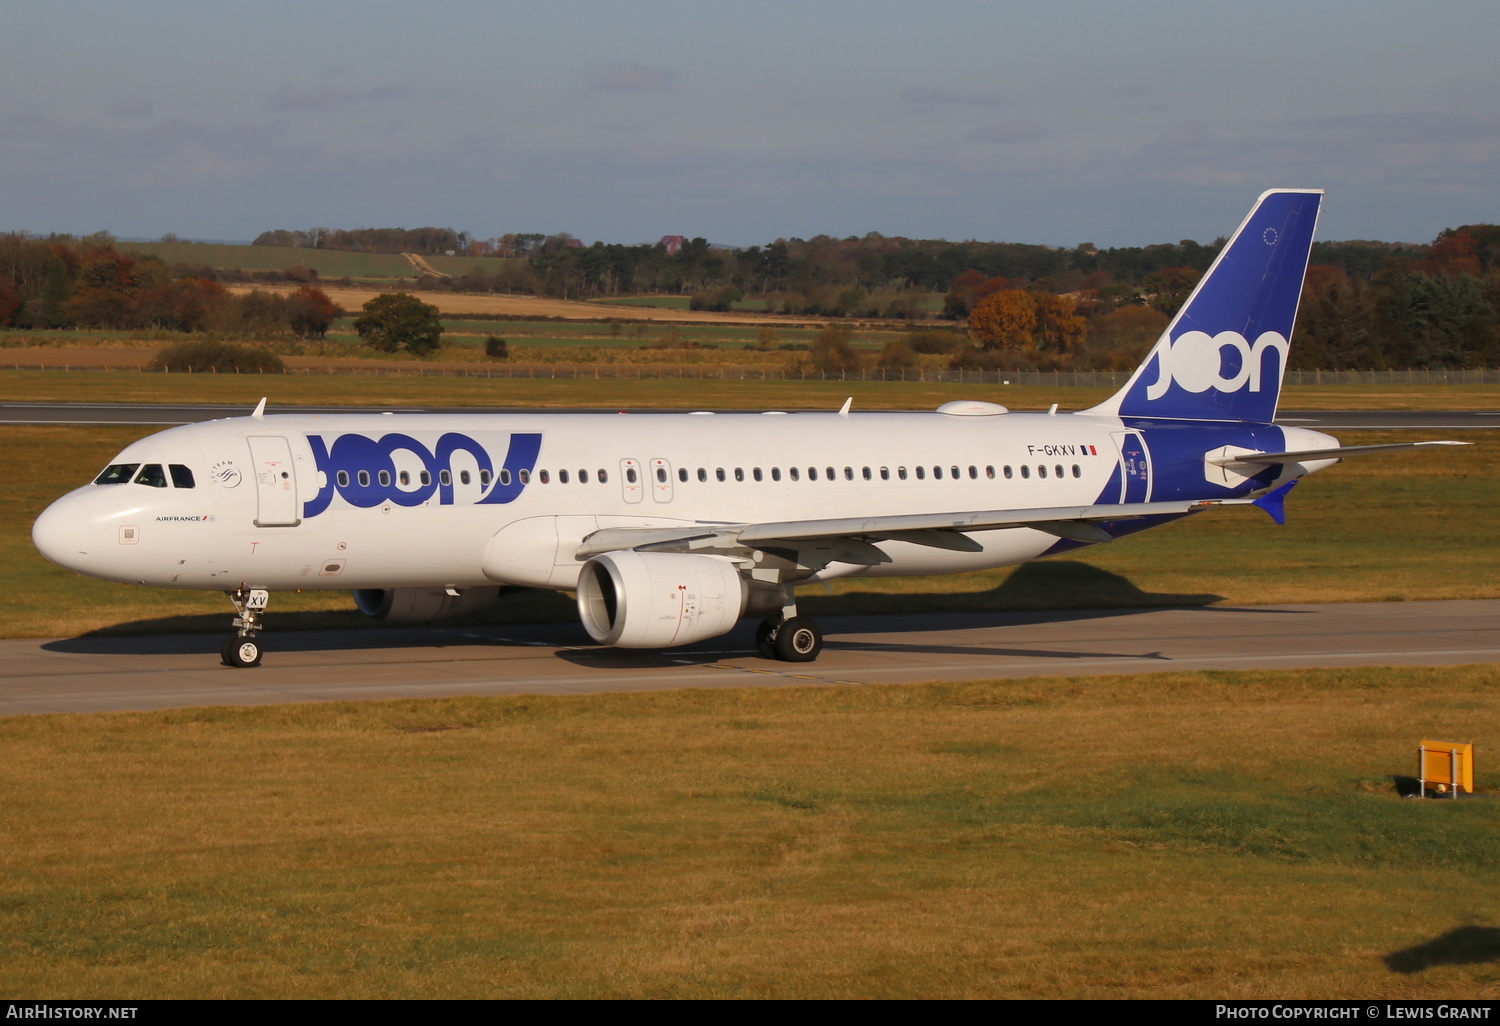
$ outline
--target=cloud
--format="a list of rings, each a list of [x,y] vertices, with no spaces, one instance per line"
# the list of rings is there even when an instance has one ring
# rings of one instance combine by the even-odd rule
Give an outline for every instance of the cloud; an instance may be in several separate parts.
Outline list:
[[[675,72],[653,68],[633,62],[618,65],[612,70],[588,83],[591,90],[626,93],[665,92],[671,90],[675,76]]]
[[[109,110],[110,115],[117,117],[148,118],[154,114],[154,107],[148,100],[137,97],[127,97],[119,100]]]
[[[1107,95],[1118,102],[1114,105],[1116,110],[1126,113],[1157,113],[1166,112],[1169,108],[1161,102],[1151,99],[1153,91],[1150,87],[1138,82],[1134,82],[1121,87],[1109,90]]]
[[[1017,117],[994,122],[975,129],[965,136],[966,141],[1005,145],[1031,143],[1042,139],[1046,134],[1042,124],[1027,118]]]
[[[999,94],[989,93],[962,94],[940,87],[926,87],[912,86],[902,91],[901,98],[904,103],[914,107],[962,106],[995,109],[1003,106],[1003,101]]]
[[[270,93],[265,102],[266,109],[279,112],[334,111],[351,106],[402,101],[411,95],[411,88],[400,85],[385,85],[366,90],[346,90],[328,86],[322,86],[309,89],[282,88]]]

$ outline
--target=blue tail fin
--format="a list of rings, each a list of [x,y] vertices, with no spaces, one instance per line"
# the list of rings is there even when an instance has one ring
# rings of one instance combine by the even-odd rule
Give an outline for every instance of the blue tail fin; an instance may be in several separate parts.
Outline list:
[[[1128,417],[1262,422],[1273,420],[1322,195],[1322,190],[1272,190],[1263,194],[1187,300],[1151,353],[1119,394],[1087,413]]]

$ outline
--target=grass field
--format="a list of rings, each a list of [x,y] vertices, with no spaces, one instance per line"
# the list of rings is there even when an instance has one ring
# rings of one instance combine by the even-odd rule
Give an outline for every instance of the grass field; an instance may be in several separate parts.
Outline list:
[[[158,257],[170,265],[180,263],[209,266],[215,268],[253,270],[279,270],[298,265],[315,269],[323,279],[354,278],[408,278],[414,275],[411,264],[400,254],[376,254],[306,248],[177,242],[173,243],[120,243],[119,249]]]
[[[854,396],[856,409],[931,409],[951,399],[980,399],[1001,402],[1015,410],[1042,409],[1058,401],[1064,410],[1081,410],[1108,397],[1111,389],[1038,386],[999,386],[973,383],[769,381],[698,379],[622,380],[528,379],[458,379],[236,375],[172,375],[0,370],[0,401],[199,403],[243,403],[251,406],[268,394],[274,406],[315,404],[405,406],[435,405],[751,409],[836,409],[846,396]],[[1500,385],[1288,386],[1281,392],[1283,409],[1430,410],[1500,409]]]
[[[965,575],[835,582],[831,597],[818,588],[805,589],[802,606],[811,615],[1036,608],[1071,608],[1500,597],[1500,551],[1494,544],[1494,480],[1500,472],[1500,445],[1491,443],[1408,456],[1366,457],[1322,473],[1300,486],[1288,501],[1289,523],[1279,528],[1256,509],[1221,510],[1063,559]],[[30,545],[29,528],[36,515],[57,496],[89,480],[129,441],[155,430],[147,427],[16,427],[6,429],[9,444],[0,451],[0,475],[16,483],[0,497],[0,565],[7,566],[6,587],[0,591],[0,636],[66,636],[88,631],[146,633],[183,630],[223,632],[229,607],[221,595],[130,587],[82,577],[48,564]],[[269,622],[271,630],[375,625],[352,610],[346,591],[275,595]],[[524,594],[512,597],[473,619],[495,622],[567,621],[576,615],[564,596]],[[1410,439],[1407,433],[1346,433],[1342,440],[1353,445]]]
[[[1500,801],[1406,801],[1392,786],[1426,736],[1473,741],[1489,752],[1500,709],[1495,667],[1185,674],[890,687],[798,688],[312,705],[0,719],[6,842],[0,849],[0,990],[29,997],[838,998],[1500,998]]]

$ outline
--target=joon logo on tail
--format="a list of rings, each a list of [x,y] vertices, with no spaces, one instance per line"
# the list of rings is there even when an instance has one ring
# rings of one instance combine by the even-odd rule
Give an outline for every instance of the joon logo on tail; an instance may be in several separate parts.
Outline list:
[[[1124,392],[1118,411],[1124,417],[1270,422],[1274,416],[1322,193],[1310,190],[1277,190],[1263,194],[1180,310],[1157,345]]]

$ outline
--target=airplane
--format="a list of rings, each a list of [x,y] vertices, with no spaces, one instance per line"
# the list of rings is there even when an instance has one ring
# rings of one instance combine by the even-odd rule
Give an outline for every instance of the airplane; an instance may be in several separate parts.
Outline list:
[[[33,524],[33,544],[52,562],[85,575],[157,587],[224,591],[235,607],[234,632],[220,650],[226,666],[260,664],[262,618],[274,590],[348,589],[361,612],[387,622],[440,620],[482,608],[512,586],[574,591],[581,623],[597,644],[632,649],[669,648],[723,635],[745,616],[761,616],[755,647],[765,657],[800,663],[816,659],[824,642],[817,623],[798,612],[795,586],[846,577],[945,574],[1005,566],[1108,542],[1217,507],[1255,504],[1283,523],[1285,496],[1305,476],[1351,456],[1459,442],[1423,442],[1347,447],[1325,433],[1273,423],[1323,191],[1280,188],[1263,193],[1135,373],[1114,397],[1081,412],[1013,413],[993,402],[957,400],[927,412],[806,412],[597,414],[266,414],[264,398],[251,415],[165,429],[126,447],[95,479],[52,503]]]

